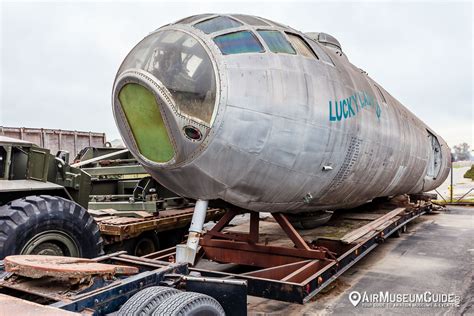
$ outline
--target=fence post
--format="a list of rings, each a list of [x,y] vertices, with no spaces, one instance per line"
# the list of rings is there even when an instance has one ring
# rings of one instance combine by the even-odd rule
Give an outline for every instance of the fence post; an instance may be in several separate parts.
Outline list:
[[[450,188],[450,203],[453,203],[453,189],[454,191],[453,182],[453,164],[454,162],[453,155],[451,155],[451,162],[450,179],[450,183],[451,181]]]

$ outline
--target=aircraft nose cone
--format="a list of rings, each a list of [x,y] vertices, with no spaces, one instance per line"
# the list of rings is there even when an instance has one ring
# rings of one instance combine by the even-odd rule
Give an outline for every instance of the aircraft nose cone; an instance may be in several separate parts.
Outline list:
[[[189,163],[194,160],[207,144],[204,141],[209,134],[218,107],[216,94],[217,88],[216,76],[211,54],[196,36],[177,30],[161,30],[151,34],[144,39],[131,51],[122,64],[115,79],[112,103],[116,121],[125,144],[143,165],[156,170],[166,169]]]

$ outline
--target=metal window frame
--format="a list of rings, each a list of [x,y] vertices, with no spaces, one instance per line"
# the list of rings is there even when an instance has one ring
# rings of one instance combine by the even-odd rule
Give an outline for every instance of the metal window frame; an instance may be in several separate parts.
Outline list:
[[[297,55],[307,58],[312,58],[318,60],[320,60],[319,56],[314,51],[312,48],[307,42],[304,37],[299,34],[292,32],[284,31],[285,34],[288,40],[297,53]],[[300,39],[308,49],[313,55],[313,57],[309,57],[302,54],[296,49],[291,40],[289,35],[294,36]]]
[[[219,49],[222,55],[226,56],[230,55],[247,54],[253,54],[257,53],[258,54],[267,52],[266,47],[262,43],[257,35],[252,30],[246,29],[241,29],[243,30],[238,30],[230,32],[217,35],[212,38],[212,39],[214,43]],[[215,41],[216,38],[236,33],[243,33],[245,32],[250,33],[262,49],[261,51],[257,52],[252,51],[252,52],[229,53],[225,53],[221,50],[219,46]]]

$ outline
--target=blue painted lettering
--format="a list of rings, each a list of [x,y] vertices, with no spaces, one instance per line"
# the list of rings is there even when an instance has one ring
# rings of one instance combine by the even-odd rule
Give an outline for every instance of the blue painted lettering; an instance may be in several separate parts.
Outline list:
[[[367,93],[364,91],[357,91],[349,97],[341,100],[334,99],[334,104],[332,100],[328,102],[329,108],[329,121],[333,122],[338,121],[345,120],[352,117],[357,115],[359,111],[365,108],[370,108],[374,107],[377,118],[380,119],[382,111],[382,109],[376,98],[372,95]]]
[[[336,121],[336,117],[334,115],[333,117],[332,105],[332,101],[329,101],[329,117],[330,121]],[[336,103],[337,105],[337,100]]]
[[[348,105],[346,100],[343,100],[342,103],[342,107],[343,115],[345,119],[348,117],[349,113],[350,112],[346,111],[346,109],[347,105]]]
[[[335,102],[336,106],[336,117],[339,122],[342,118],[342,103],[340,100],[339,103]]]

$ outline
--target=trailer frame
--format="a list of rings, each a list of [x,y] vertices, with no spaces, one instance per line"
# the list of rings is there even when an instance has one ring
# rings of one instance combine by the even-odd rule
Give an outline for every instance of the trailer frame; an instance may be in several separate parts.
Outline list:
[[[310,300],[339,277],[343,273],[368,254],[392,235],[404,229],[408,223],[424,214],[432,211],[432,203],[414,196],[416,203],[402,208],[398,206],[381,216],[382,220],[374,220],[358,229],[360,236],[356,236],[351,239],[342,239],[338,240],[321,238],[311,242],[305,242],[311,249],[301,249],[302,245],[295,244],[297,248],[286,248],[285,252],[290,252],[295,255],[299,252],[303,256],[293,262],[277,265],[272,260],[272,250],[282,250],[274,247],[256,244],[255,234],[257,229],[252,228],[252,222],[257,222],[255,215],[251,215],[249,235],[219,232],[237,211],[229,212],[208,232],[201,239],[201,257],[226,263],[249,264],[249,255],[266,253],[268,262],[264,264],[269,267],[260,267],[256,270],[242,273],[235,273],[223,271],[216,269],[205,269],[191,266],[189,270],[205,277],[210,277],[226,279],[240,279],[248,282],[248,295],[287,302],[303,304]],[[174,247],[146,255],[143,258],[163,260],[173,260],[175,256],[175,248]],[[275,215],[283,229],[289,229],[283,214]],[[240,251],[241,262],[232,262],[236,257],[231,252]],[[308,258],[307,253],[312,253],[315,258]],[[291,240],[299,238],[292,233]],[[352,231],[346,237],[351,238]],[[228,246],[233,242],[235,246]],[[260,266],[257,262],[254,266]]]

